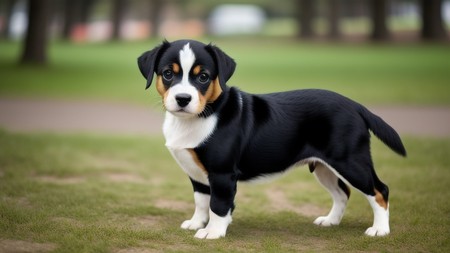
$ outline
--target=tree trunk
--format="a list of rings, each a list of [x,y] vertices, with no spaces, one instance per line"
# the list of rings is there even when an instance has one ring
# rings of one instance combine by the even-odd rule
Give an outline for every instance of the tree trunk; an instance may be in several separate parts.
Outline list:
[[[388,30],[386,21],[387,17],[387,14],[388,0],[370,0],[371,2],[372,28],[371,40],[385,40],[389,39],[390,35]]]
[[[340,1],[338,0],[329,0],[328,3],[328,18],[329,24],[328,37],[331,39],[337,39],[341,37],[341,33],[339,24],[340,8]]]
[[[33,63],[34,64],[45,64],[47,61],[47,41],[48,19],[50,12],[50,0],[28,0],[28,27],[22,55],[21,62],[23,64]]]
[[[152,26],[152,31],[151,36],[153,37],[157,37],[159,34],[160,17],[161,15],[160,14],[163,8],[163,4],[164,4],[162,0],[151,0],[150,3],[150,22]]]
[[[303,38],[311,38],[315,36],[315,33],[313,28],[314,10],[314,3],[316,3],[312,0],[296,0],[297,4],[297,14],[298,33],[298,37]]]
[[[124,0],[115,0],[113,1],[112,12],[112,35],[111,39],[115,40],[119,40],[120,38],[120,33],[121,25],[125,15],[128,1]]]
[[[422,21],[421,38],[429,40],[442,40],[447,38],[447,33],[444,24],[442,16],[442,0],[421,0],[422,14]]]
[[[77,9],[79,1],[68,0],[64,0],[64,21],[63,28],[62,37],[67,40],[70,39],[71,34],[72,30],[76,23],[76,18],[78,14]]]
[[[6,1],[5,2],[5,13],[4,18],[3,29],[1,33],[1,37],[6,38],[8,38],[9,34],[9,32],[10,20],[14,5],[15,1],[16,0],[8,0]]]

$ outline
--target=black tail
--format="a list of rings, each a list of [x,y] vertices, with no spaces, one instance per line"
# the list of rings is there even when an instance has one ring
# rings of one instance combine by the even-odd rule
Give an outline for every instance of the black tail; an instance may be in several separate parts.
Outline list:
[[[405,156],[407,155],[405,148],[397,132],[382,119],[378,116],[374,114],[367,109],[361,106],[359,112],[362,117],[365,121],[368,127],[380,140],[394,151],[400,155]]]

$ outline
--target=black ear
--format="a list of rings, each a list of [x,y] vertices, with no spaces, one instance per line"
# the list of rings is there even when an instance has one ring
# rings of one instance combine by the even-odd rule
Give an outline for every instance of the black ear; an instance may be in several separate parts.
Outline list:
[[[147,90],[151,85],[152,81],[155,70],[157,63],[157,61],[164,50],[169,46],[169,42],[165,41],[159,46],[158,46],[151,50],[144,53],[139,57],[138,58],[138,65],[141,72],[143,76],[147,79],[146,88]]]
[[[236,66],[236,64],[234,60],[217,47],[211,44],[210,44],[206,46],[206,48],[212,55],[218,68],[218,72],[219,82],[222,89],[223,90],[225,90],[226,83],[234,73]]]

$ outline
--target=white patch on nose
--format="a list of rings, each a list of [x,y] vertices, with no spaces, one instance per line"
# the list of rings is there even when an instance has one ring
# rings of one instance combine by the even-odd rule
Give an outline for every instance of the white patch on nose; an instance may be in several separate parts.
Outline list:
[[[182,82],[183,86],[189,84],[189,75],[191,68],[192,68],[196,58],[195,57],[194,53],[190,47],[190,43],[187,43],[179,53],[180,57],[180,62],[183,73]]]
[[[179,116],[189,116],[195,115],[199,113],[199,105],[200,101],[197,89],[189,82],[189,76],[191,69],[192,69],[196,59],[193,51],[190,47],[190,45],[188,42],[179,52],[180,63],[183,73],[181,82],[174,85],[170,88],[166,98],[164,102],[166,110]],[[176,100],[176,96],[183,93],[191,95],[191,100],[188,105],[183,107],[179,106]]]

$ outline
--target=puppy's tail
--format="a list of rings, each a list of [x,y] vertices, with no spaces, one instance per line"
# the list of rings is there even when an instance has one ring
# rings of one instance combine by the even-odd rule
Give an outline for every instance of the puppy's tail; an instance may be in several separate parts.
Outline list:
[[[378,116],[374,114],[364,107],[360,105],[359,109],[359,113],[365,121],[368,127],[374,134],[376,136],[385,144],[398,154],[404,156],[408,155],[407,154],[406,150],[397,132],[389,125],[382,119]]]

